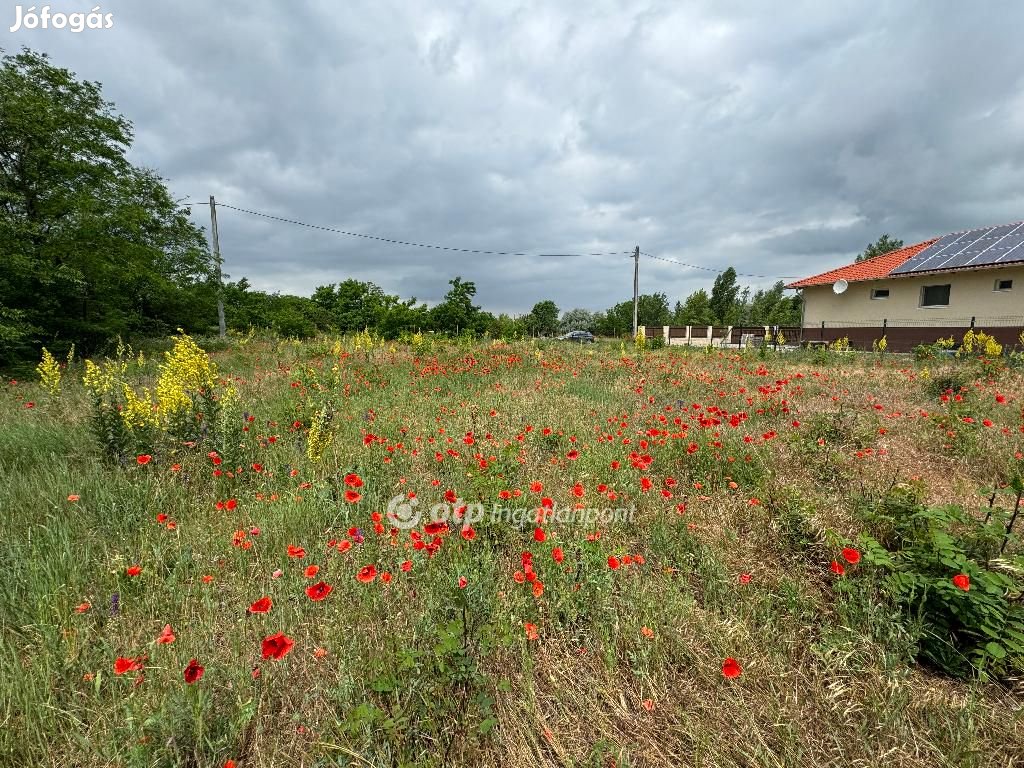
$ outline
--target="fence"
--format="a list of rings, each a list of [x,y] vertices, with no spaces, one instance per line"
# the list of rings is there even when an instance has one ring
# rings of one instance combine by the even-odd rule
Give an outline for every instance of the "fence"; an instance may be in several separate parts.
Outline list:
[[[875,342],[885,336],[887,350],[891,352],[908,352],[918,345],[934,343],[937,339],[953,337],[957,342],[970,330],[987,332],[1007,350],[1021,346],[1021,335],[1024,331],[1024,315],[1005,317],[952,319],[949,325],[938,326],[911,319],[885,319],[871,323],[844,322],[822,322],[818,325],[801,328],[797,326],[663,326],[641,327],[647,340],[662,338],[666,345],[740,347],[757,346],[766,342],[773,345],[801,345],[830,344],[845,337],[852,349],[871,350]]]

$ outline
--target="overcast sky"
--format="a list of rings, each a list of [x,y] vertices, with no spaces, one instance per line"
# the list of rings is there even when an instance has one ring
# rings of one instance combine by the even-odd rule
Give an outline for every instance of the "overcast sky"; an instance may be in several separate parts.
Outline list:
[[[960,229],[1024,219],[1024,3],[959,1],[651,2],[308,2],[107,0],[101,11],[113,13],[114,29],[11,31],[17,3],[1,0],[3,46],[9,53],[23,45],[50,53],[55,63],[103,84],[105,94],[136,126],[132,160],[159,170],[177,198],[208,199],[345,230],[456,247],[543,253],[641,250],[678,261],[771,276],[806,276],[846,263],[883,231],[911,242]],[[441,299],[454,275],[477,282],[479,303],[491,311],[526,312],[538,300],[553,298],[561,308],[602,309],[631,296],[632,265],[628,257],[536,258],[454,254],[338,236],[219,209],[221,246],[232,280],[246,275],[256,288],[309,295],[316,286],[354,277],[430,303]],[[672,302],[712,283],[714,274],[642,257],[641,292],[664,291]],[[53,0],[51,11],[88,11],[96,3]],[[207,226],[208,208],[194,207],[195,221]],[[754,288],[774,280],[744,278]]]

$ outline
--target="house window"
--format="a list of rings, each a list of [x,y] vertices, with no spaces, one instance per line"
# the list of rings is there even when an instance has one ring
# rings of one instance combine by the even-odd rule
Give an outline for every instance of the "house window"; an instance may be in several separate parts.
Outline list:
[[[920,307],[935,307],[948,306],[950,302],[950,294],[951,284],[943,285],[922,286]]]
[[[994,291],[1008,291],[1012,290],[1013,284],[1013,279],[996,279]]]
[[[885,299],[889,298],[890,293],[889,289],[872,289],[870,297],[873,300]]]

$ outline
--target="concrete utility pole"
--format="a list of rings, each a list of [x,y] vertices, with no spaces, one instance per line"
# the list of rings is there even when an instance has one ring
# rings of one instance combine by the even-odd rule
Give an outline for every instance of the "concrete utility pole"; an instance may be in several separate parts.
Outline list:
[[[223,298],[222,260],[220,253],[215,199],[212,194],[209,201],[211,217],[211,228],[213,255],[216,268],[217,288],[217,304],[219,331],[219,336],[223,339],[226,335],[226,327]]]
[[[634,266],[633,291],[633,338],[636,338],[638,331],[638,282],[639,260],[640,252],[638,244],[633,252]]]

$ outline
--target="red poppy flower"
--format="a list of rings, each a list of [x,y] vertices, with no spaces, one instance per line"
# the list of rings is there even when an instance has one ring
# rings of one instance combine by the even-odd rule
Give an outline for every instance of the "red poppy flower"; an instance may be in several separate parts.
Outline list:
[[[348,488],[345,492],[345,498],[346,502],[351,503],[356,503],[362,499],[362,495],[356,491]]]
[[[851,548],[844,548],[842,551],[843,558],[850,564],[856,564],[861,560],[861,555],[858,550]]]
[[[467,587],[468,582],[465,576],[460,576],[458,580],[458,585],[461,590]]]
[[[541,543],[546,540],[546,534],[542,528],[536,526],[533,537],[535,541]]]
[[[304,557],[306,553],[304,548],[292,545],[288,545],[287,553],[290,558],[295,558],[300,559]]]
[[[844,575],[845,569],[843,565],[837,561],[833,560],[830,566],[830,570],[834,573],[840,576]]]
[[[196,682],[201,679],[205,671],[204,667],[200,665],[196,659],[191,659],[183,672],[183,676],[186,683],[191,684]]]
[[[363,486],[363,481],[358,474],[352,473],[348,473],[344,479],[344,483],[352,488],[357,488]]]
[[[563,550],[559,547],[555,547],[552,551],[552,556],[556,563],[562,563],[564,559],[564,555]]]
[[[152,456],[147,454],[137,455],[137,465],[147,465],[152,460]]]
[[[585,492],[582,483],[576,483],[572,489],[572,494],[578,498],[582,498]]]
[[[143,668],[144,657],[127,658],[125,657],[118,657],[114,663],[114,674],[119,676],[131,671],[137,671]]]
[[[541,597],[544,591],[543,583],[539,580],[534,580],[532,588],[532,593],[535,598]]]
[[[963,573],[955,575],[952,579],[953,584],[958,588],[966,592],[970,590],[970,580],[968,575]]]
[[[722,674],[727,678],[731,679],[739,677],[742,673],[742,669],[738,662],[733,658],[729,657],[724,660],[722,667]]]
[[[537,626],[529,622],[524,622],[524,629],[528,640],[535,640],[539,639],[539,635]]]
[[[613,570],[617,570],[620,566],[620,562],[618,558],[614,556],[609,556],[608,561],[608,566]]]
[[[475,530],[471,526],[467,525],[461,529],[461,535],[464,540],[470,541],[474,539],[476,535]]]
[[[91,608],[91,604],[87,601],[80,604],[75,608],[75,612],[81,614],[87,612]]]
[[[294,644],[294,640],[282,633],[277,634],[265,637],[262,642],[261,651],[263,659],[272,659],[279,660],[289,653]]]
[[[157,637],[156,642],[159,644],[168,644],[173,643],[176,637],[170,624],[165,624],[161,634]]]
[[[360,569],[356,576],[357,580],[363,583],[370,583],[376,578],[376,570],[375,565],[371,564],[365,566]]]
[[[401,563],[400,567],[403,572],[407,572],[411,571],[413,565],[411,561],[407,560]]]
[[[139,575],[142,571],[142,567],[136,564],[126,568],[126,575],[133,577]]]
[[[543,485],[540,481],[535,481],[530,484],[530,490],[533,492],[538,493],[543,490]]]
[[[305,590],[306,593],[309,598],[314,601],[323,601],[331,592],[333,587],[322,581],[312,585]]]
[[[307,578],[311,578],[315,577],[318,573],[321,568],[317,565],[313,564],[314,565],[310,565],[305,569],[304,574]]]
[[[272,599],[268,596],[264,596],[251,604],[247,611],[249,614],[266,614],[272,609]]]

